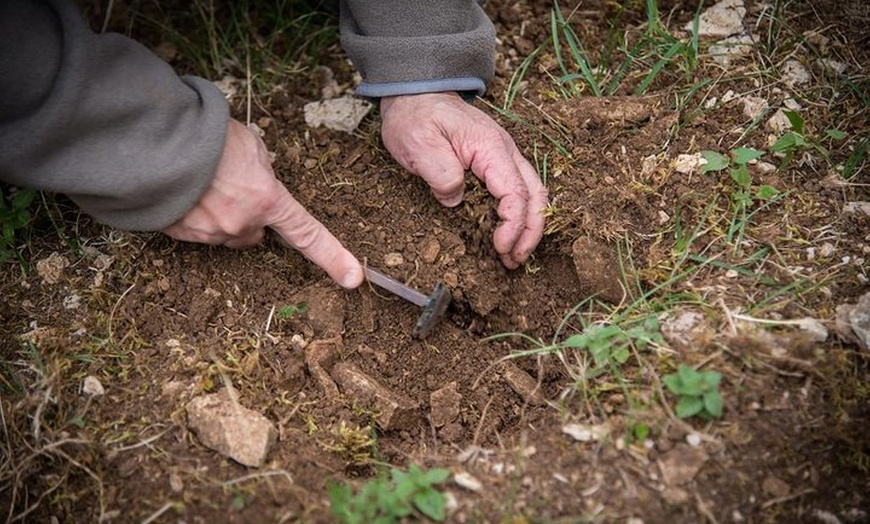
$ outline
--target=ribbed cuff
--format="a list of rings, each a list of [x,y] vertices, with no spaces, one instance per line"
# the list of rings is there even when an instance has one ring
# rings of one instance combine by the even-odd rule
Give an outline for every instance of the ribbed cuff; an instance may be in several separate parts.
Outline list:
[[[377,83],[373,84],[364,82],[356,88],[356,94],[361,97],[372,98],[379,98],[390,96],[455,91],[466,97],[465,95],[482,95],[486,89],[485,80],[475,77],[461,77],[444,79],[401,82]]]

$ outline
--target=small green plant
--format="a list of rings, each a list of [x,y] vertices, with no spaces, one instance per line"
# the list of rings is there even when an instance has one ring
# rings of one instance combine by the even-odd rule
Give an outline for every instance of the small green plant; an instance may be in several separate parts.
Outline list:
[[[285,305],[278,310],[277,315],[278,319],[289,319],[298,316],[305,316],[309,310],[309,305],[303,301],[298,303]]]
[[[676,373],[664,376],[662,380],[667,388],[674,394],[679,396],[679,400],[676,406],[676,415],[681,418],[688,418],[694,416],[699,416],[703,418],[721,418],[723,414],[723,402],[719,390],[721,379],[721,374],[714,371],[697,371],[685,364],[680,364]]]
[[[791,125],[791,129],[783,134],[770,148],[771,153],[783,155],[784,159],[779,169],[782,169],[789,165],[797,153],[810,150],[817,152],[830,166],[832,162],[829,150],[825,144],[826,140],[829,145],[834,141],[841,141],[848,137],[846,133],[838,129],[832,128],[825,129],[823,136],[813,136],[805,130],[805,121],[799,113],[789,110],[783,111]],[[847,165],[843,174],[844,178],[851,178]]]
[[[730,157],[717,152],[708,150],[702,151],[702,156],[708,162],[701,167],[701,173],[728,169],[730,177],[736,186],[736,190],[731,195],[731,204],[733,215],[726,240],[739,244],[743,236],[750,214],[749,210],[758,202],[773,202],[780,193],[775,187],[765,184],[754,186],[748,165],[763,156],[763,152],[752,148],[740,147],[731,151]]]
[[[340,524],[388,524],[401,522],[406,518],[416,514],[438,522],[444,521],[446,517],[446,496],[433,487],[447,480],[450,474],[449,470],[437,468],[425,471],[412,464],[407,472],[396,469],[392,470],[389,478],[383,477],[367,481],[354,496],[349,484],[331,484],[327,490],[333,515]]]
[[[631,347],[641,351],[645,350],[650,343],[657,344],[663,343],[658,320],[655,316],[649,316],[642,323],[626,329],[617,324],[592,324],[585,328],[582,332],[571,335],[562,342],[561,346],[567,348],[588,350],[595,365],[587,370],[585,378],[590,379],[599,376],[614,366],[619,366],[627,362],[631,355]]]
[[[24,263],[15,246],[19,240],[19,232],[31,222],[32,218],[30,207],[37,193],[32,189],[21,189],[13,193],[0,188],[0,228],[2,232],[0,236],[0,262],[4,262],[14,257],[19,259],[22,264]]]

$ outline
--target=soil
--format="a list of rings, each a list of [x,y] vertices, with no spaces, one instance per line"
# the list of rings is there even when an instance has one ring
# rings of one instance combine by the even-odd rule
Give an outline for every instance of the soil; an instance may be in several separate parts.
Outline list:
[[[528,265],[511,272],[501,266],[490,242],[497,219],[493,200],[471,175],[461,207],[439,207],[424,183],[399,167],[381,145],[376,111],[352,134],[305,127],[302,107],[319,96],[321,86],[303,73],[258,96],[252,114],[275,157],[275,171],[294,196],[366,263],[428,294],[439,281],[450,287],[453,298],[446,317],[424,341],[410,336],[421,309],[369,286],[345,292],[298,254],[269,237],[261,247],[243,251],[180,243],[158,234],[120,232],[95,224],[60,197],[46,199],[27,246],[30,270],[6,262],[0,281],[0,350],[3,356],[4,465],[0,501],[9,518],[27,522],[135,522],[329,522],[328,484],[346,481],[358,485],[378,473],[380,465],[438,467],[469,473],[484,485],[477,493],[449,482],[450,522],[833,522],[870,522],[870,457],[867,354],[832,332],[836,305],[855,302],[866,291],[870,216],[843,212],[843,203],[870,200],[865,168],[854,185],[831,185],[823,162],[800,157],[784,171],[752,172],[761,182],[790,192],[784,199],[755,215],[745,243],[725,245],[731,185],[726,172],[683,175],[673,170],[676,155],[707,149],[727,151],[749,124],[738,99],[700,112],[703,102],[732,91],[782,98],[754,58],[728,74],[740,80],[704,86],[680,111],[673,110],[690,85],[681,71],[664,70],[643,98],[632,93],[643,77],[630,75],[612,97],[565,99],[554,90],[552,78],[562,76],[553,55],[544,53],[527,72],[525,92],[512,105],[514,120],[477,101],[510,132],[525,155],[542,165],[545,150],[551,207],[546,236]],[[693,329],[640,352],[616,374],[583,380],[581,358],[567,351],[532,354],[531,338],[548,345],[556,333],[574,333],[639,299],[659,297],[662,322],[690,311],[702,319]],[[230,381],[242,404],[270,418],[279,436],[262,468],[246,468],[203,446],[187,426],[184,406],[197,395],[223,390]],[[485,100],[500,108],[517,64],[550,37],[550,3],[501,0],[486,4],[499,32],[498,74]],[[659,380],[681,362],[721,371],[725,416],[720,420],[677,419]],[[838,2],[793,2],[784,18],[793,32],[824,28],[833,50],[850,49],[856,65],[868,63],[867,39],[841,18]],[[819,132],[830,122],[847,121],[849,135],[866,137],[868,109],[841,84],[839,97],[817,76],[815,93],[800,101],[819,113],[807,122]],[[603,48],[617,5],[596,0],[580,4],[572,23],[588,49]],[[337,366],[365,375],[408,405],[408,412],[385,420],[385,407],[342,386]],[[699,231],[694,253],[712,261],[657,295],[657,288],[682,267],[673,245],[679,227]],[[798,329],[732,324],[736,312],[769,319],[820,318],[832,331],[823,342]],[[320,56],[342,86],[352,84],[352,72],[335,45]],[[690,20],[697,6],[671,0],[658,5],[674,29]],[[602,438],[579,442],[562,430],[569,422],[607,429]],[[82,395],[81,383],[90,374],[107,388],[104,396]],[[375,437],[375,447],[353,448],[347,431]],[[623,24],[645,23],[642,5],[622,12]],[[766,133],[749,131],[740,145],[765,148]],[[749,1],[747,27],[755,27],[761,7]],[[832,163],[843,163],[851,151],[831,146]],[[233,101],[235,114],[244,119],[245,99]],[[294,315],[284,307],[304,304],[308,310]]]

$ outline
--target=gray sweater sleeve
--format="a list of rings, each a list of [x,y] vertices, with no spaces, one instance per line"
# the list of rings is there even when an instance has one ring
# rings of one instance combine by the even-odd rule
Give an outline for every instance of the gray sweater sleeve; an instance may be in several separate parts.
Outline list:
[[[225,97],[208,81],[191,77],[179,78],[171,67],[136,42],[117,34],[95,35],[86,25],[72,0],[0,0],[0,181],[66,194],[86,212],[108,225],[130,230],[159,230],[173,223],[192,208],[210,184],[223,150],[229,115]]]
[[[357,88],[357,95],[371,97],[445,91],[462,91],[482,94],[494,73],[495,32],[491,22],[476,0],[341,0],[340,27],[342,45],[365,81]]]

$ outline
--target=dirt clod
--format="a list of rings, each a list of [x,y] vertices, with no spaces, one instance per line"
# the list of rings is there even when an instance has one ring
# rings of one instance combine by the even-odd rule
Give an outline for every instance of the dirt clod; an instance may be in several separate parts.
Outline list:
[[[408,429],[420,422],[420,405],[407,397],[390,390],[352,364],[345,362],[334,365],[331,374],[342,392],[350,398],[374,408],[378,414],[377,419],[381,428],[386,431]]]
[[[572,256],[576,272],[583,294],[587,296],[594,296],[611,303],[618,303],[622,301],[624,293],[621,283],[620,266],[616,251],[608,245],[588,237],[581,237],[576,239],[572,245]]]
[[[460,404],[463,398],[457,389],[457,383],[453,381],[430,394],[430,418],[433,425],[437,428],[444,426],[449,423],[454,421],[459,415],[460,411]]]

